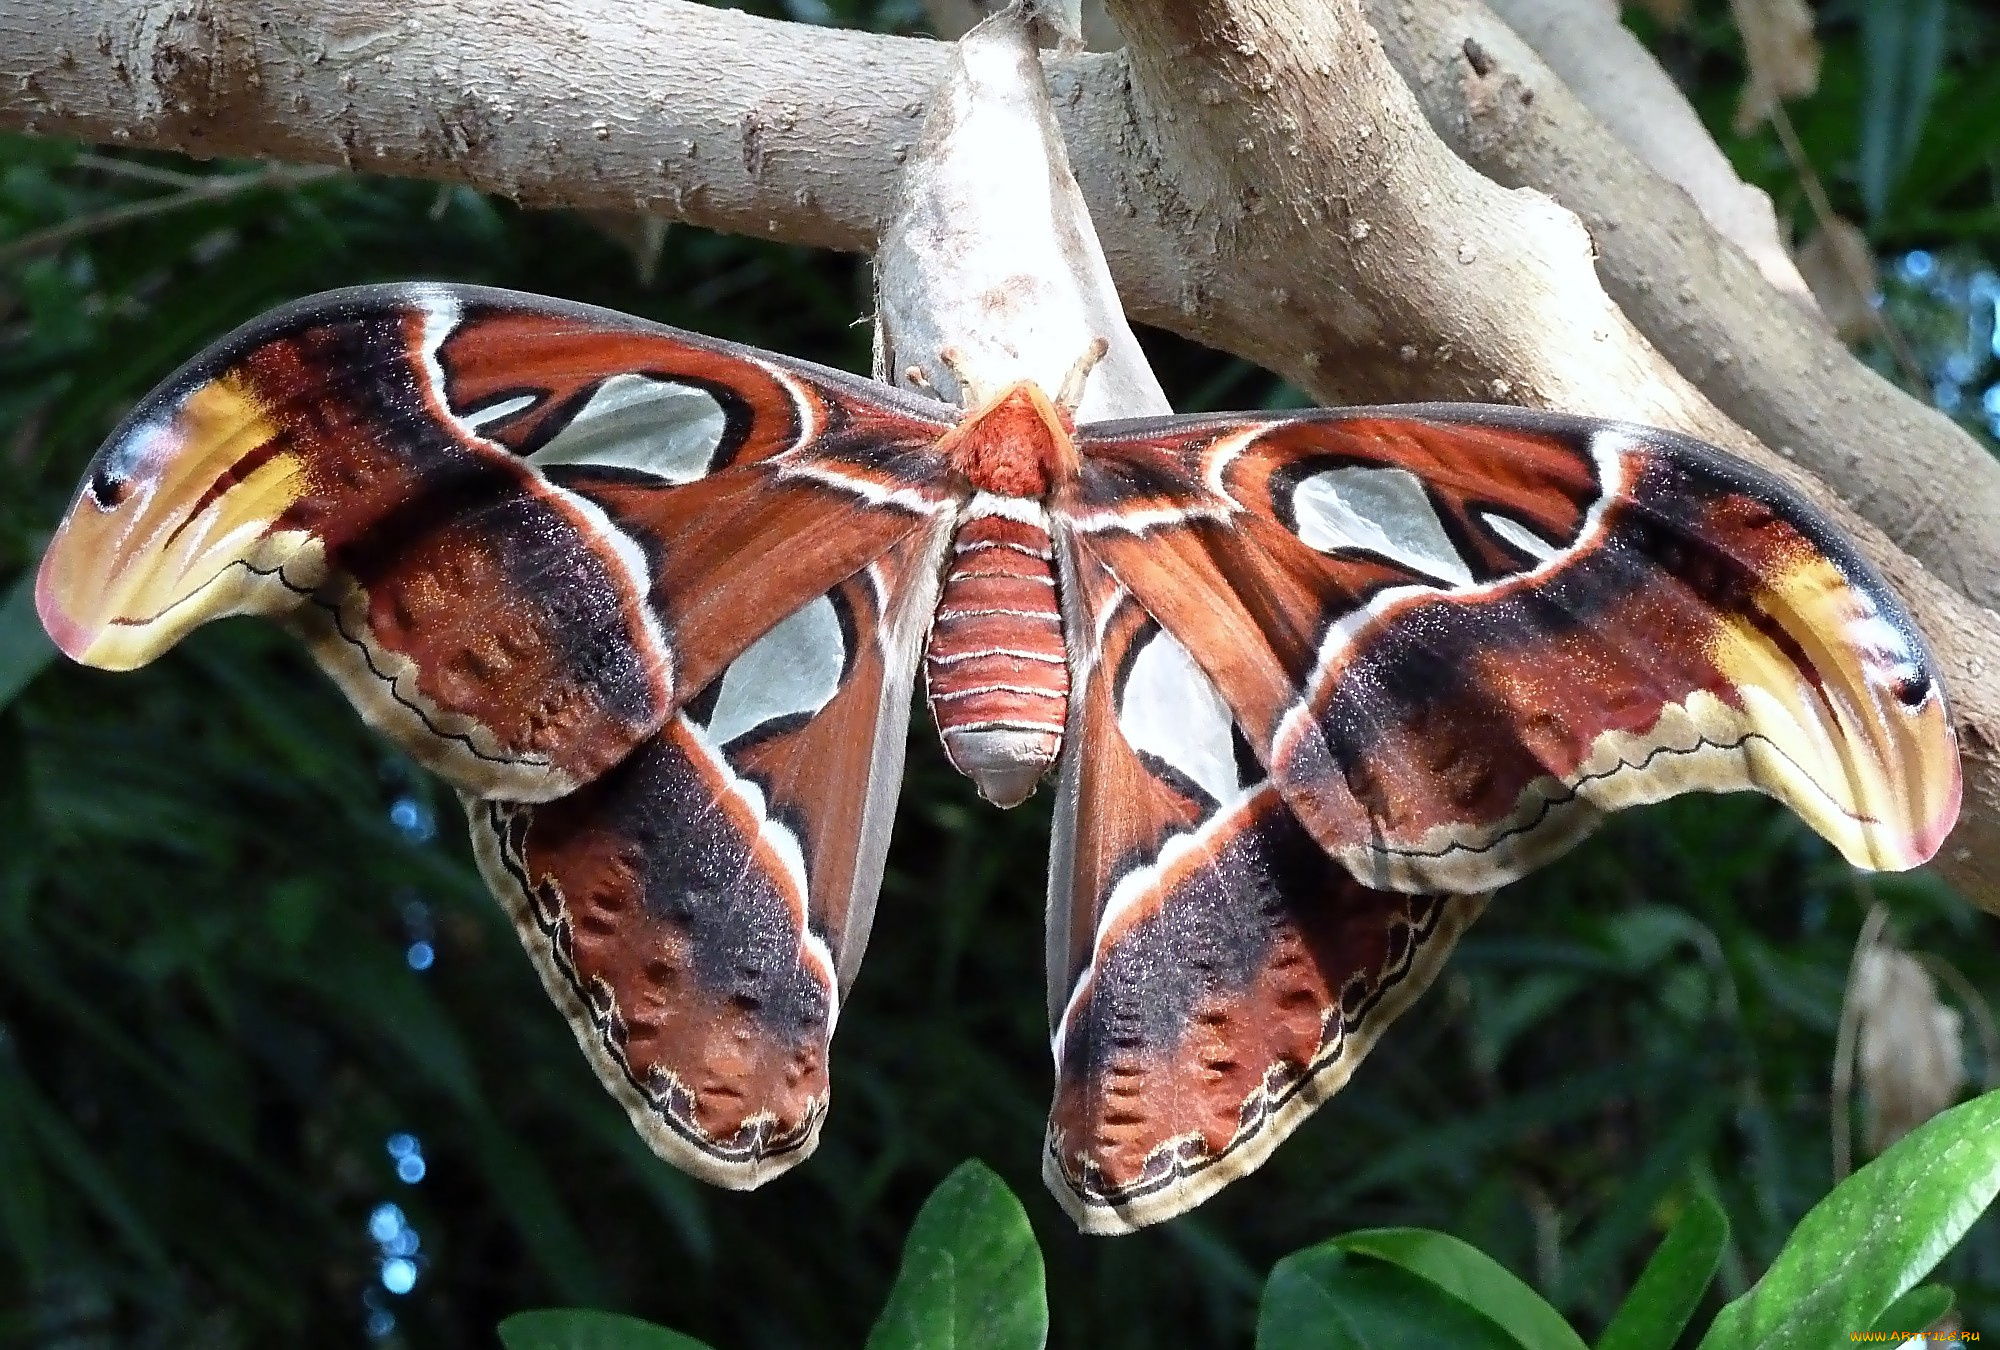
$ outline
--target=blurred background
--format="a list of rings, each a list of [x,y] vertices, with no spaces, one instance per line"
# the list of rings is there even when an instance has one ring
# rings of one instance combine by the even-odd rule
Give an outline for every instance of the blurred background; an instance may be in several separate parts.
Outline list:
[[[1991,1079],[1994,1032],[1978,991],[2000,989],[1995,929],[1929,876],[1863,877],[1761,798],[1692,799],[1622,817],[1564,862],[1504,891],[1438,981],[1347,1088],[1263,1168],[1187,1218],[1119,1240],[1078,1238],[1042,1188],[1037,1170],[1050,1078],[1040,983],[1047,793],[1009,815],[986,808],[943,762],[927,717],[913,720],[910,768],[870,954],[834,1047],[835,1106],[817,1157],[758,1194],[712,1192],[654,1161],[594,1079],[471,867],[457,806],[430,779],[369,734],[287,639],[249,620],[212,625],[148,670],[116,677],[44,660],[26,581],[89,453],[134,399],[200,346],[269,306],[323,288],[384,279],[445,277],[562,295],[864,371],[869,287],[860,261],[627,219],[527,211],[461,188],[125,153],[20,137],[0,139],[0,1344],[46,1347],[491,1346],[496,1319],[527,1306],[586,1304],[635,1312],[731,1349],[859,1345],[890,1283],[905,1228],[928,1190],[965,1156],[984,1158],[1022,1195],[1045,1248],[1056,1346],[1246,1346],[1262,1274],[1283,1253],[1350,1227],[1435,1225],[1492,1252],[1589,1328],[1601,1322],[1686,1196],[1712,1192],[1735,1220],[1716,1300],[1743,1290],[1834,1176],[1838,1114],[1860,1161],[1905,1117]],[[1765,124],[1735,129],[1745,56],[1726,4],[1654,2],[1627,17],[1684,85],[1743,176],[1769,190],[1806,252],[1843,246],[1879,294],[1847,319],[1868,359],[1989,438],[2000,429],[2000,20],[1977,0],[1833,0],[1817,8],[1818,90],[1791,103],[1797,154]],[[1843,1112],[1832,1089],[1844,991],[1866,916],[1913,958],[1878,950],[1866,961],[1876,1069],[1942,1046],[1929,1087],[1869,1079]],[[1290,406],[1298,395],[1244,362],[1144,334],[1179,410]],[[2000,1330],[2000,1231],[1985,1222],[1942,1269],[1970,1328]],[[896,0],[766,0],[773,16],[919,33],[922,12]],[[1809,163],[1850,232],[1829,243],[1808,204],[1800,166]],[[1885,1040],[1896,998],[1915,1031]]]

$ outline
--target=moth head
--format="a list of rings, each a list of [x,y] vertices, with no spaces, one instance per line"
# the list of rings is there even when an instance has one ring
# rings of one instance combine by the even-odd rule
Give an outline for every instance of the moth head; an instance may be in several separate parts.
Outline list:
[[[304,472],[248,386],[226,374],[146,402],[99,452],[41,563],[36,604],[45,629],[66,655],[105,669],[129,669],[151,661],[201,622],[230,613],[275,612],[297,604],[301,594],[284,583],[317,584],[317,543],[299,529],[279,529],[281,518],[308,491]]]

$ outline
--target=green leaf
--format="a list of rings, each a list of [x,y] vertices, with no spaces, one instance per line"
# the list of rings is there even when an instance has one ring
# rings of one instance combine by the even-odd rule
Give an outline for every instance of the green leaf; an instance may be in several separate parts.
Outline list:
[[[1696,1193],[1648,1262],[1641,1275],[1597,1343],[1597,1350],[1671,1350],[1700,1302],[1718,1268],[1730,1232],[1726,1212],[1707,1194]]]
[[[31,568],[19,576],[0,602],[0,709],[4,709],[53,658],[56,649],[43,630],[35,609],[35,570]]]
[[[1926,1284],[1911,1290],[1896,1301],[1870,1328],[1872,1332],[1885,1335],[1896,1333],[1913,1336],[1929,1328],[1950,1312],[1955,1302],[1955,1295],[1949,1287],[1939,1284]]]
[[[589,1309],[542,1309],[517,1313],[500,1322],[497,1333],[505,1350],[709,1350],[703,1342],[630,1316]]]
[[[901,1270],[867,1342],[868,1350],[947,1350],[977,1346],[984,1350],[1040,1350],[1048,1338],[1048,1314],[1042,1257],[1021,1205],[1002,1180],[978,1160],[968,1160],[952,1172],[924,1203],[906,1241]]]
[[[1433,1350],[1444,1345],[1456,1350],[1521,1350],[1521,1344],[1495,1321],[1431,1281],[1395,1264],[1343,1252],[1334,1241],[1298,1252],[1277,1263],[1266,1285],[1258,1315],[1255,1350]]]
[[[1764,1275],[1750,1291],[1724,1308],[1701,1343],[1700,1350],[1818,1350],[1869,1329],[1892,1304],[1933,1269],[2000,1191],[2000,1092],[1992,1092],[1935,1117],[1835,1189],[1806,1215]]]
[[[1585,1343],[1554,1308],[1529,1286],[1484,1253],[1455,1237],[1431,1230],[1411,1228],[1361,1230],[1332,1239],[1327,1245],[1353,1255],[1368,1256],[1399,1267],[1485,1315],[1527,1350],[1584,1350]]]

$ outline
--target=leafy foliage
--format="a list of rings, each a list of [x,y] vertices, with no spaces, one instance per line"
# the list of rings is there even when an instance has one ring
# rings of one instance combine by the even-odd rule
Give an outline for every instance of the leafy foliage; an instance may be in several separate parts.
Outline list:
[[[709,1350],[701,1342],[629,1316],[587,1309],[533,1310],[513,1315],[500,1324],[498,1335],[504,1350]]]
[[[1667,1233],[1598,1341],[1598,1350],[1671,1350],[1717,1271],[1730,1234],[1726,1213],[1707,1195],[1696,1195]]]
[[[1942,1114],[1841,1185],[1805,1218],[1756,1287],[1721,1310],[1697,1350],[1806,1350],[1866,1332],[1922,1332],[1951,1309],[1952,1292],[1935,1284],[1912,1289],[2000,1191],[1999,1092]],[[1349,1233],[1280,1260],[1263,1287],[1256,1336],[1257,1350],[1391,1350],[1446,1345],[1486,1350],[1586,1350],[1585,1342],[1554,1307],[1489,1257],[1450,1235],[1422,1229],[1380,1229]],[[1019,1203],[982,1163],[963,1163],[927,1200],[915,1223],[894,1290],[869,1342],[869,1350],[954,1350],[963,1345],[1042,1350],[1048,1329],[1040,1258]],[[1651,1261],[1597,1348],[1672,1347],[1713,1274],[1728,1219],[1713,1203],[1693,1205]],[[699,1344],[634,1319],[590,1311],[520,1313],[501,1325],[508,1350],[699,1350]]]
[[[998,815],[946,768],[921,717],[872,950],[834,1050],[838,1103],[814,1161],[752,1196],[708,1192],[651,1158],[592,1078],[473,873],[450,799],[366,732],[287,640],[250,621],[212,626],[150,669],[114,678],[46,661],[21,589],[87,455],[135,398],[201,345],[272,304],[338,284],[428,275],[560,294],[862,370],[867,290],[854,261],[674,227],[646,284],[626,245],[578,216],[524,211],[455,187],[264,171],[17,138],[0,141],[0,1310],[0,1344],[137,1345],[488,1345],[502,1316],[536,1305],[624,1309],[723,1347],[861,1344],[890,1291],[903,1236],[931,1187],[968,1153],[993,1160],[1046,1257],[1051,1334],[1060,1346],[1247,1345],[1257,1332],[1263,1271],[1326,1233],[1396,1224],[1445,1231],[1489,1254],[1582,1328],[1604,1327],[1662,1230],[1713,1203],[1732,1235],[1707,1234],[1662,1297],[1685,1306],[1703,1261],[1720,1272],[1693,1324],[1749,1288],[1829,1185],[1826,1083],[1848,954],[1868,904],[1887,903],[1907,944],[1949,953],[1976,986],[1994,988],[2000,965],[1984,923],[1927,876],[1859,879],[1775,808],[1747,799],[1691,799],[1614,822],[1592,846],[1501,895],[1440,980],[1345,1091],[1259,1172],[1186,1219],[1116,1242],[1078,1238],[1036,1181],[1049,1083],[1040,950],[1046,803]],[[1884,101],[1868,93],[1866,4],[1826,5],[1823,91],[1792,110],[1811,156],[1886,253],[2000,257],[1993,23],[1969,0],[1951,0],[1939,52]],[[1182,409],[1286,403],[1295,397],[1246,365],[1149,337],[1162,377]],[[1661,42],[1723,129],[1741,70],[1717,0]],[[1437,1283],[1378,1257],[1338,1248],[1286,1269],[1302,1304],[1342,1279],[1368,1298],[1445,1298]],[[1978,1224],[1940,1270],[1969,1326],[2000,1325],[2000,1238]],[[1739,163],[1803,220],[1797,180],[1770,138],[1723,135]],[[1861,148],[1879,102],[1896,115],[1870,215]]]
[[[1991,1094],[1935,1117],[1831,1193],[1810,1211],[1753,1289],[1724,1309],[1702,1341],[1701,1350],[1803,1350],[1836,1342],[1841,1335],[1869,1328],[1924,1277],[2000,1190],[2000,1094]]]

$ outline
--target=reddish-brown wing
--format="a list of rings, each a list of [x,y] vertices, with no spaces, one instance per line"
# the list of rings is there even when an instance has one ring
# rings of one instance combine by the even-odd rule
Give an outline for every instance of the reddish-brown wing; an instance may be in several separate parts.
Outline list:
[[[1955,818],[1960,784],[1954,739],[1935,665],[1903,606],[1830,524],[1780,483],[1706,445],[1665,431],[1503,408],[1431,405],[1084,427],[1082,476],[1050,505],[1072,539],[1182,643],[1217,686],[1281,795],[1318,841],[1364,883],[1400,890],[1481,890],[1504,884],[1572,845],[1604,812],[1690,790],[1759,789],[1785,802],[1859,866],[1903,869],[1931,856]]]
[[[941,523],[898,544],[886,555],[788,617],[735,660],[679,714],[615,768],[572,795],[540,805],[466,799],[480,865],[598,1074],[660,1156],[709,1181],[742,1189],[759,1185],[810,1154],[828,1102],[827,1052],[841,1000],[863,953],[900,782],[914,675],[936,597],[949,524]]]
[[[147,662],[206,619],[243,611],[285,616],[368,720],[465,792],[546,801],[591,780],[664,724],[670,712],[779,621],[956,507],[931,446],[946,423],[918,404],[851,377],[595,309],[485,288],[407,285],[328,293],[271,313],[203,353],[148,397],[98,454],[43,564],[37,600],[47,629],[72,657],[119,669]]]
[[[1051,861],[1049,991],[1057,1085],[1044,1160],[1050,1188],[1086,1232],[1119,1232],[1177,1215],[1256,1166],[1319,1104],[1337,1091],[1389,1023],[1424,989],[1485,897],[1399,894],[1362,887],[1308,835],[1257,765],[1217,690],[1186,652],[1087,551],[1066,540],[1064,581],[1075,680]]]

